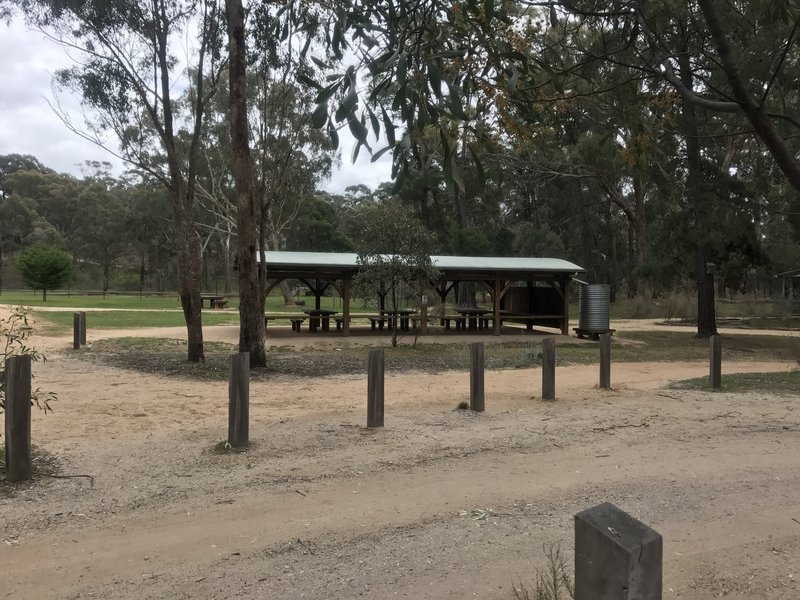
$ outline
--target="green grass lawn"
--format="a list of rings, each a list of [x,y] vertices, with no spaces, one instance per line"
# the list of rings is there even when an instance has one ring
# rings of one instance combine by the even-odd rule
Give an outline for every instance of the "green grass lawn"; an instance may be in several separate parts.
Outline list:
[[[36,307],[40,306],[51,307],[71,307],[87,309],[96,308],[137,309],[168,310],[181,308],[180,301],[177,293],[169,296],[142,296],[141,298],[137,295],[108,295],[104,298],[102,295],[68,294],[62,290],[54,292],[48,292],[47,301],[43,303],[41,292],[34,293],[30,291],[3,291],[0,295],[0,304],[17,305]]]
[[[750,373],[723,375],[721,392],[749,392],[753,391],[783,394],[800,394],[800,371],[788,371],[790,372],[766,373]],[[677,389],[709,390],[709,377],[701,377],[675,382],[669,387]]]
[[[87,329],[114,329],[164,327],[176,327],[186,325],[181,311],[165,312],[123,311],[95,311],[87,310]],[[52,333],[63,333],[71,330],[73,325],[73,313],[65,311],[57,312],[38,311],[34,310],[37,322],[40,328]],[[204,325],[238,325],[239,317],[237,312],[204,310],[202,317]]]

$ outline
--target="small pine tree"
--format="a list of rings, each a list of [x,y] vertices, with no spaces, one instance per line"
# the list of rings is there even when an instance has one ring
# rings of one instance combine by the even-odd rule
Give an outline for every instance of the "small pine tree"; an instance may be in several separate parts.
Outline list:
[[[35,290],[40,288],[43,293],[43,301],[46,301],[47,290],[54,290],[60,288],[68,281],[72,271],[72,259],[68,254],[53,246],[37,245],[27,248],[18,254],[17,266],[25,282]]]

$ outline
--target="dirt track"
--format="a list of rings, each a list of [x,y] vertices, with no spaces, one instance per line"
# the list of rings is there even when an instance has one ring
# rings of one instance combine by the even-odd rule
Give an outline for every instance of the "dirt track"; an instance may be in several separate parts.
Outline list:
[[[50,340],[50,361],[36,369],[37,385],[59,391],[56,414],[35,416],[33,442],[57,460],[61,474],[93,476],[62,479],[44,477],[14,489],[0,485],[0,590],[12,598],[469,598],[510,599],[512,582],[530,582],[543,557],[543,545],[557,543],[571,554],[572,514],[607,499],[640,518],[665,535],[665,598],[797,599],[800,592],[800,418],[794,397],[665,390],[667,381],[706,374],[707,364],[614,364],[614,391],[598,391],[594,367],[574,366],[557,370],[558,400],[550,404],[537,399],[536,370],[487,372],[487,413],[477,416],[453,408],[468,395],[468,373],[387,375],[386,428],[377,431],[364,428],[365,378],[348,376],[311,381],[286,378],[251,386],[251,450],[226,456],[211,451],[226,434],[226,385],[164,378],[94,365],[58,352],[63,340]],[[726,371],[787,370],[794,364],[726,363]]]

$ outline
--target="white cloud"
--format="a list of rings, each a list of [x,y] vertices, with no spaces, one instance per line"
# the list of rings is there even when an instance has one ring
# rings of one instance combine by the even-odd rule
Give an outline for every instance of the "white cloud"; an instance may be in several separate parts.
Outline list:
[[[86,160],[109,161],[114,167],[114,174],[120,174],[124,169],[124,163],[106,151],[69,130],[47,103],[53,101],[51,82],[55,72],[72,64],[64,49],[45,38],[41,32],[29,30],[20,18],[15,18],[8,27],[0,24],[0,80],[0,154],[29,154],[38,158],[43,164],[58,171],[81,175],[80,167]],[[342,192],[347,186],[362,183],[373,189],[381,183],[390,179],[391,157],[389,152],[373,164],[368,152],[362,148],[358,161],[353,165],[350,158],[354,141],[348,130],[341,130],[342,165],[323,187],[330,192]],[[66,92],[60,92],[59,97],[60,104],[73,118],[77,127],[82,124],[79,99]],[[383,142],[378,142],[375,149],[383,148]]]

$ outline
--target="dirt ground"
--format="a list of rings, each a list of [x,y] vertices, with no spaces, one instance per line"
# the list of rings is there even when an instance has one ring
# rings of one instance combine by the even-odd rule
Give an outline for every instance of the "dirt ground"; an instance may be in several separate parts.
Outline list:
[[[340,376],[315,380],[283,378],[251,384],[251,449],[241,454],[218,454],[212,448],[227,435],[227,384],[155,376],[87,363],[70,351],[67,336],[36,340],[48,353],[48,363],[35,366],[36,385],[59,393],[54,414],[34,414],[33,439],[40,455],[33,483],[0,486],[0,598],[319,598],[512,599],[512,585],[531,583],[549,545],[558,544],[571,556],[574,513],[610,500],[660,532],[664,538],[664,599],[800,599],[800,417],[796,398],[768,392],[736,394],[667,389],[670,380],[706,375],[707,363],[613,364],[612,391],[597,390],[595,366],[571,366],[557,369],[557,401],[538,399],[540,376],[536,369],[487,372],[485,414],[454,410],[468,396],[469,374],[457,372],[386,375],[386,428],[365,429],[366,377]],[[793,364],[730,362],[723,372],[788,371]],[[208,327],[205,339],[230,340],[236,328]],[[137,335],[184,335],[182,330],[135,331]],[[373,337],[351,343],[377,343]]]

